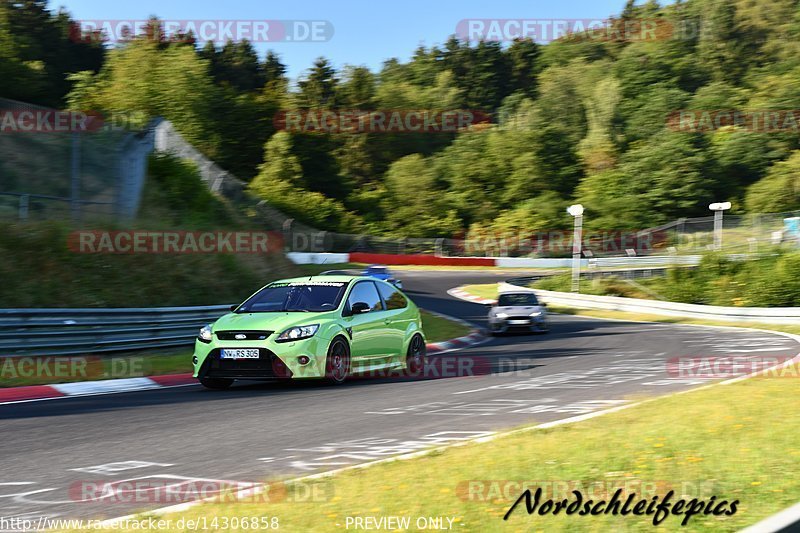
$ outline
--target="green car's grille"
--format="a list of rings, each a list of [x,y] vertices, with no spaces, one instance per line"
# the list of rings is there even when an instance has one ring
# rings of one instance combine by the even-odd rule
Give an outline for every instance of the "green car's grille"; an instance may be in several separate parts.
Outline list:
[[[273,331],[242,330],[227,330],[225,331],[217,331],[215,334],[219,340],[266,340],[270,335],[274,333]]]

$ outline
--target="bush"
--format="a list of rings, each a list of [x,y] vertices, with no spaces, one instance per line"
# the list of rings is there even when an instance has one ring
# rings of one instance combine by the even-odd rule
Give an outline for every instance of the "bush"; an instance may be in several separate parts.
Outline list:
[[[164,219],[176,224],[196,226],[211,226],[230,225],[231,217],[221,199],[212,194],[202,179],[196,164],[189,160],[183,160],[171,154],[163,153],[155,153],[150,156],[148,164],[148,180],[143,198],[141,218]],[[152,207],[154,203],[163,207],[163,212],[153,213]]]

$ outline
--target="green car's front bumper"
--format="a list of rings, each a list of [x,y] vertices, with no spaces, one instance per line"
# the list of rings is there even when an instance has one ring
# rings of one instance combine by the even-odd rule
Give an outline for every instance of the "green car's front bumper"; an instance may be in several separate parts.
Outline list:
[[[317,335],[303,340],[288,342],[277,342],[270,340],[278,335],[272,334],[265,340],[223,340],[214,335],[213,340],[207,343],[196,339],[193,360],[194,369],[193,377],[201,378],[255,379],[253,380],[321,378],[325,376],[326,359],[330,340]],[[259,350],[259,359],[221,359],[221,350],[226,349],[246,348]],[[302,364],[302,356],[308,357],[308,363]]]

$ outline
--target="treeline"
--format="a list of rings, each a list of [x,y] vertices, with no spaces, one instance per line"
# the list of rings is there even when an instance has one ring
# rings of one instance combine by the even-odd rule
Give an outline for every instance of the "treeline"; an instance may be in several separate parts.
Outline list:
[[[542,46],[526,39],[503,45],[494,42],[466,43],[451,36],[442,46],[419,47],[409,62],[388,59],[378,73],[354,64],[337,69],[320,57],[294,85],[286,77],[286,68],[273,52],[262,59],[248,41],[199,47],[191,36],[163,37],[156,19],[145,34],[106,51],[91,39],[68,40],[70,22],[66,14],[49,14],[38,32],[23,22],[47,12],[42,1],[3,2],[0,21],[17,21],[0,25],[0,65],[19,65],[0,78],[0,95],[54,105],[129,114],[141,123],[151,116],[168,117],[191,142],[222,166],[251,183],[252,190],[297,219],[325,229],[416,236],[554,229],[570,224],[563,207],[577,201],[587,206],[587,223],[594,228],[627,229],[654,226],[679,217],[707,215],[708,202],[731,200],[737,213],[800,210],[800,157],[798,132],[761,133],[730,125],[704,133],[677,132],[666,123],[675,110],[800,110],[800,0],[689,0],[661,7],[655,0],[638,6],[629,0],[617,22],[658,19],[664,27],[692,27],[699,31],[634,42],[577,35]],[[273,117],[282,110],[478,110],[492,115],[492,123],[456,133],[393,133],[331,134],[276,131]],[[24,80],[61,80],[26,96],[6,90],[16,86],[14,75]],[[61,42],[49,41],[48,27],[61,28]],[[50,46],[63,47],[63,53],[55,54]],[[50,45],[31,46],[29,39]]]

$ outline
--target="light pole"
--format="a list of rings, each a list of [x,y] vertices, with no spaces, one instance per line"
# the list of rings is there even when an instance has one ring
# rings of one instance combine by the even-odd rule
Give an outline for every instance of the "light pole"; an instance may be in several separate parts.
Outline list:
[[[723,202],[721,203],[711,203],[708,208],[714,212],[714,249],[718,251],[722,249],[723,212],[732,208],[730,202]]]
[[[580,204],[568,206],[567,213],[574,217],[573,248],[572,275],[572,292],[579,292],[580,286],[580,264],[582,248],[582,230],[584,207]]]

